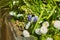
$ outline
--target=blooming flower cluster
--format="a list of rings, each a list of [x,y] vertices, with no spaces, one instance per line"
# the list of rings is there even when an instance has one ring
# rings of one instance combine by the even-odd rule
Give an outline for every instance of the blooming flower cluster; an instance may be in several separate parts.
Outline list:
[[[51,23],[50,25],[49,21],[43,21],[45,22],[41,21],[37,23],[40,23],[38,24],[42,23],[41,24],[39,28],[37,28],[34,30],[36,35],[47,35],[48,34],[50,29],[48,28],[51,28]],[[31,26],[32,23],[36,23],[38,19],[38,16],[34,15],[36,16],[32,16],[32,14],[28,14],[30,15],[27,15],[28,21],[26,25],[25,24],[25,29],[27,30],[23,30],[23,36],[26,37],[30,37],[31,34],[28,32],[28,30]],[[58,30],[60,30],[60,20],[56,20],[52,22],[50,22],[54,25],[52,27]],[[8,13],[12,16],[16,16],[17,18],[25,15],[21,14],[16,14],[16,12],[12,11]],[[51,37],[46,37],[46,40],[55,40]],[[53,31],[52,29],[51,31]]]
[[[28,21],[29,21],[26,25],[25,29],[29,29],[30,26],[32,22],[37,22],[38,16],[36,16],[32,17],[32,15],[28,15]]]
[[[46,34],[48,32],[49,22],[46,21],[42,23],[42,27],[40,29],[36,29],[35,32],[37,34],[41,34],[39,33]],[[59,20],[56,20],[56,22],[55,20],[53,24],[55,28],[60,29],[60,21]]]
[[[28,21],[35,22],[37,21],[38,17],[39,16],[33,16],[32,18],[32,15],[28,15]]]
[[[49,24],[46,20],[42,25],[43,26],[39,29],[37,29],[34,31],[38,34],[46,34],[48,32],[48,28],[46,28],[50,25]]]
[[[56,1],[58,0],[54,0],[54,1],[51,0],[51,1],[47,1],[47,0],[33,0],[31,1],[31,0],[21,0],[23,2],[23,4],[19,5],[21,3],[20,1],[14,1],[12,2],[13,6],[15,6],[15,7],[11,7],[13,9],[13,11],[11,11],[9,13],[13,17],[14,16],[14,17],[17,17],[19,21],[23,21],[24,20],[25,23],[24,30],[22,32],[23,32],[22,34],[23,34],[24,37],[30,37],[33,36],[37,38],[37,40],[56,40],[56,39],[59,40],[60,37],[60,7],[59,7],[59,4],[60,2],[57,3]],[[14,10],[15,7],[17,7],[17,10]],[[23,16],[24,19],[23,20],[21,16]],[[22,19],[22,20],[19,20],[19,19]],[[57,35],[56,38],[55,35]],[[21,13],[20,13],[21,10]],[[20,10],[18,11],[18,10]],[[17,11],[15,12],[15,11]],[[55,20],[53,21],[53,20]],[[20,3],[19,2],[20,2]],[[12,6],[12,5],[11,5]],[[18,7],[17,6],[18,6]],[[24,11],[24,12],[23,11]],[[19,13],[19,14],[18,14]]]

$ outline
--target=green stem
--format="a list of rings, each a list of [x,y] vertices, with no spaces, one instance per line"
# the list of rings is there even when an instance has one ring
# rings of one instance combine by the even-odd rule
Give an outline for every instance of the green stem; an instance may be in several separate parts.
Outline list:
[[[57,1],[53,0],[54,4],[57,6],[56,2]]]
[[[32,29],[32,34],[33,34],[35,29],[36,29],[41,18],[43,14],[44,10],[43,10],[40,15],[38,20],[37,21],[37,22],[33,30]]]
[[[55,6],[47,18],[48,19],[53,15],[56,8],[56,6]]]

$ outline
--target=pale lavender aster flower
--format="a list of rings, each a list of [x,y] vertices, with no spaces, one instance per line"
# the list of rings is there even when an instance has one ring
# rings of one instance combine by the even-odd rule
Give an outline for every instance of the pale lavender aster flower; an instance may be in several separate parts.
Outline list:
[[[28,15],[28,21],[31,21],[32,15]]]
[[[34,16],[33,18],[32,16],[31,22],[37,22],[38,16]]]
[[[37,22],[38,16],[35,16],[34,18],[34,22]]]

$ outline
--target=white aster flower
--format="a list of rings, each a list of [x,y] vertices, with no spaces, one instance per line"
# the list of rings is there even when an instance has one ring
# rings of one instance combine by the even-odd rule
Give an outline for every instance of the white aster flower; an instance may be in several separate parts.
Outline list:
[[[35,30],[35,33],[39,35],[41,35],[40,29],[39,28]]]
[[[59,20],[55,20],[57,21],[54,21],[54,27],[58,29],[60,29],[60,21]]]
[[[30,35],[28,31],[26,30],[23,31],[23,36],[26,37],[30,37]]]
[[[12,16],[16,16],[16,12],[12,11],[8,13]]]
[[[14,4],[19,3],[19,1],[13,1],[13,5],[16,5]]]
[[[28,29],[29,28],[31,23],[29,21],[26,25],[25,29]]]
[[[46,34],[48,31],[49,30],[45,27],[41,27],[40,31],[42,34]]]
[[[13,1],[13,5],[15,5],[16,1]]]
[[[18,14],[17,17],[23,16],[23,14]]]
[[[49,37],[45,40],[53,40],[53,38]]]
[[[43,22],[42,26],[47,27],[49,27],[49,22],[45,21],[46,22]]]

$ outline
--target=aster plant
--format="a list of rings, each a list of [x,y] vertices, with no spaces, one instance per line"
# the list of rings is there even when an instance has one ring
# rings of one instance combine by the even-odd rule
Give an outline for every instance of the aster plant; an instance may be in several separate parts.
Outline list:
[[[16,17],[18,20],[21,21],[21,17],[23,17],[22,21],[24,18],[25,26],[24,26],[23,35],[24,37],[31,37],[31,36],[35,38],[35,40],[59,40],[60,37],[60,1],[59,0],[22,0],[23,3],[24,4],[20,3],[21,1],[18,0],[18,1],[12,1],[12,5],[10,1],[10,5],[9,6],[10,6],[11,12],[9,14],[14,17]],[[14,9],[15,6],[17,6],[17,8],[16,9]],[[24,13],[23,13],[24,10]],[[14,7],[13,7],[14,6]],[[12,11],[13,10],[13,11]],[[22,12],[21,11],[22,11]],[[19,19],[18,19],[19,18]]]

